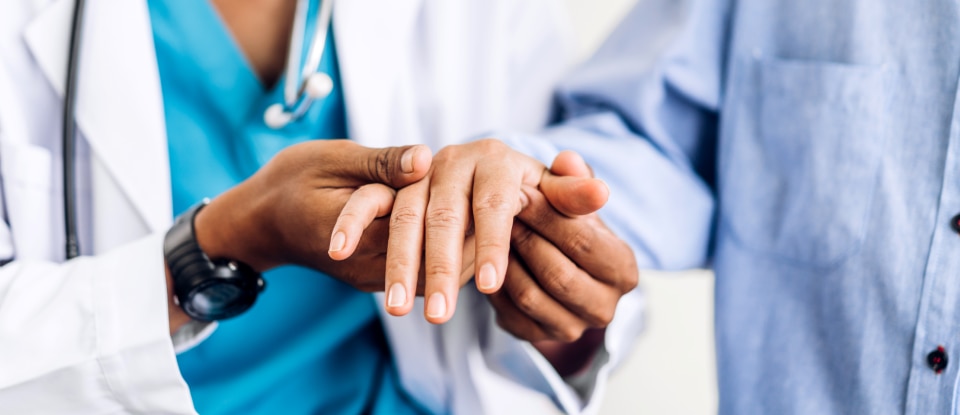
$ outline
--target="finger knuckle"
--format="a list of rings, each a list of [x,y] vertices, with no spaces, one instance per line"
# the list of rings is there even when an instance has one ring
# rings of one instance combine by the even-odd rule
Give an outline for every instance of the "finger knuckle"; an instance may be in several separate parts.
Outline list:
[[[477,251],[487,251],[502,252],[506,253],[509,249],[509,240],[492,239],[486,238],[482,239],[478,238],[476,244]]]
[[[431,229],[443,230],[460,229],[464,227],[464,218],[455,209],[447,207],[441,207],[437,208],[433,208],[428,211],[426,218],[427,227]]]
[[[541,281],[555,297],[564,298],[568,298],[576,294],[577,280],[579,276],[578,273],[566,266],[558,264],[551,264],[545,271],[543,276],[539,277]]]
[[[591,327],[602,328],[608,326],[613,320],[615,313],[615,304],[611,305],[605,305],[593,309],[588,313],[586,317]]]
[[[388,150],[378,152],[376,157],[368,161],[367,167],[368,171],[368,175],[372,178],[377,178],[386,183],[392,183],[395,175],[393,161],[395,152],[393,148]]]
[[[511,199],[501,192],[495,192],[481,197],[474,201],[474,211],[476,216],[489,216],[509,214],[515,210],[515,205],[519,198],[518,196]]]
[[[390,226],[391,230],[397,230],[401,228],[405,228],[411,226],[419,227],[421,223],[421,215],[418,210],[408,206],[402,207],[395,207],[390,218]]]
[[[402,282],[406,280],[415,278],[415,274],[420,263],[405,253],[396,253],[391,255],[387,262],[385,275],[387,282]]]
[[[592,255],[594,252],[594,234],[591,227],[581,227],[563,240],[563,244],[571,256]]]
[[[542,302],[541,294],[535,289],[529,287],[527,288],[523,288],[518,290],[515,295],[515,302],[517,307],[523,312],[527,314],[531,314],[537,311]]]
[[[425,265],[425,272],[428,280],[437,281],[444,281],[451,276],[459,276],[459,269],[452,262],[446,261],[435,261]]]

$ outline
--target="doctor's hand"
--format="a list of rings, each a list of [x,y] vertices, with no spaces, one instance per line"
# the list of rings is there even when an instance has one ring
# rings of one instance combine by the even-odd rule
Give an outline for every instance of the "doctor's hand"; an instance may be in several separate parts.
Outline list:
[[[250,178],[216,198],[197,215],[195,224],[198,243],[209,257],[236,259],[260,271],[282,265],[293,264],[314,268],[364,291],[378,291],[383,289],[388,226],[387,219],[374,221],[367,230],[369,236],[359,246],[355,255],[349,261],[334,261],[326,254],[330,245],[342,244],[331,232],[341,210],[354,192],[372,184],[394,188],[401,188],[422,179],[428,172],[432,159],[430,150],[424,146],[411,146],[376,149],[367,148],[346,140],[316,140],[292,146],[282,151]]]

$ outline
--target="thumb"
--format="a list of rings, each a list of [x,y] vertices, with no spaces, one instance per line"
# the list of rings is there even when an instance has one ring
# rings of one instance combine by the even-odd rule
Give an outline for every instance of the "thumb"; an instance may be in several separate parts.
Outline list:
[[[432,161],[432,153],[426,145],[416,145],[380,148],[371,148],[347,141],[343,141],[339,146],[333,147],[331,152],[327,154],[327,168],[330,173],[336,176],[356,180],[358,186],[373,183],[381,183],[393,188],[398,189],[418,181],[424,177],[430,168]]]
[[[607,201],[609,197],[609,189],[603,181],[591,178],[564,176],[558,176],[548,172],[543,175],[540,185],[540,190],[552,206],[558,211],[568,216],[576,216],[590,214],[600,209]]]
[[[593,177],[593,171],[579,154],[570,150],[563,150],[555,158],[549,172],[560,176],[589,177]]]
[[[593,178],[593,172],[581,156],[575,152],[565,149],[556,156],[550,169],[541,179],[540,190],[555,209],[568,216],[576,216],[592,213],[601,208],[606,202],[609,196],[609,188],[601,181]]]

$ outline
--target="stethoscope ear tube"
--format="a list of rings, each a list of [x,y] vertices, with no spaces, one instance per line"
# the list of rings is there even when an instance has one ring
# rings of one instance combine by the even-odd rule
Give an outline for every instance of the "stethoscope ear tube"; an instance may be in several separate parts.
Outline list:
[[[75,0],[75,7],[73,13],[64,99],[62,134],[63,194],[64,202],[64,217],[66,242],[66,259],[69,260],[80,255],[80,247],[77,228],[76,197],[76,165],[75,161],[77,128],[75,119],[75,115],[80,49],[82,41],[83,27],[84,0]]]

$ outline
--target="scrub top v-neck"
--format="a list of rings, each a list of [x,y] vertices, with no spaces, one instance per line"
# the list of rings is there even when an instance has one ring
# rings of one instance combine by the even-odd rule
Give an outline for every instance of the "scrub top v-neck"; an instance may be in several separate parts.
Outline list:
[[[196,408],[200,414],[297,414],[422,413],[401,389],[373,298],[323,274],[304,268],[289,266],[266,272],[267,288],[250,311],[236,318],[223,321],[213,335],[195,348],[177,357],[181,371],[191,390]],[[332,36],[330,32],[320,69],[332,77],[335,87],[327,98],[315,103],[304,118],[276,131],[263,123],[263,113],[269,105],[282,101],[282,87],[264,88],[216,11],[207,1],[148,0],[162,88],[170,161],[174,212],[179,214],[205,197],[214,197],[248,177],[283,148],[306,140],[347,137],[346,118]],[[312,20],[306,33],[313,33]],[[313,11],[320,5],[314,0]]]

